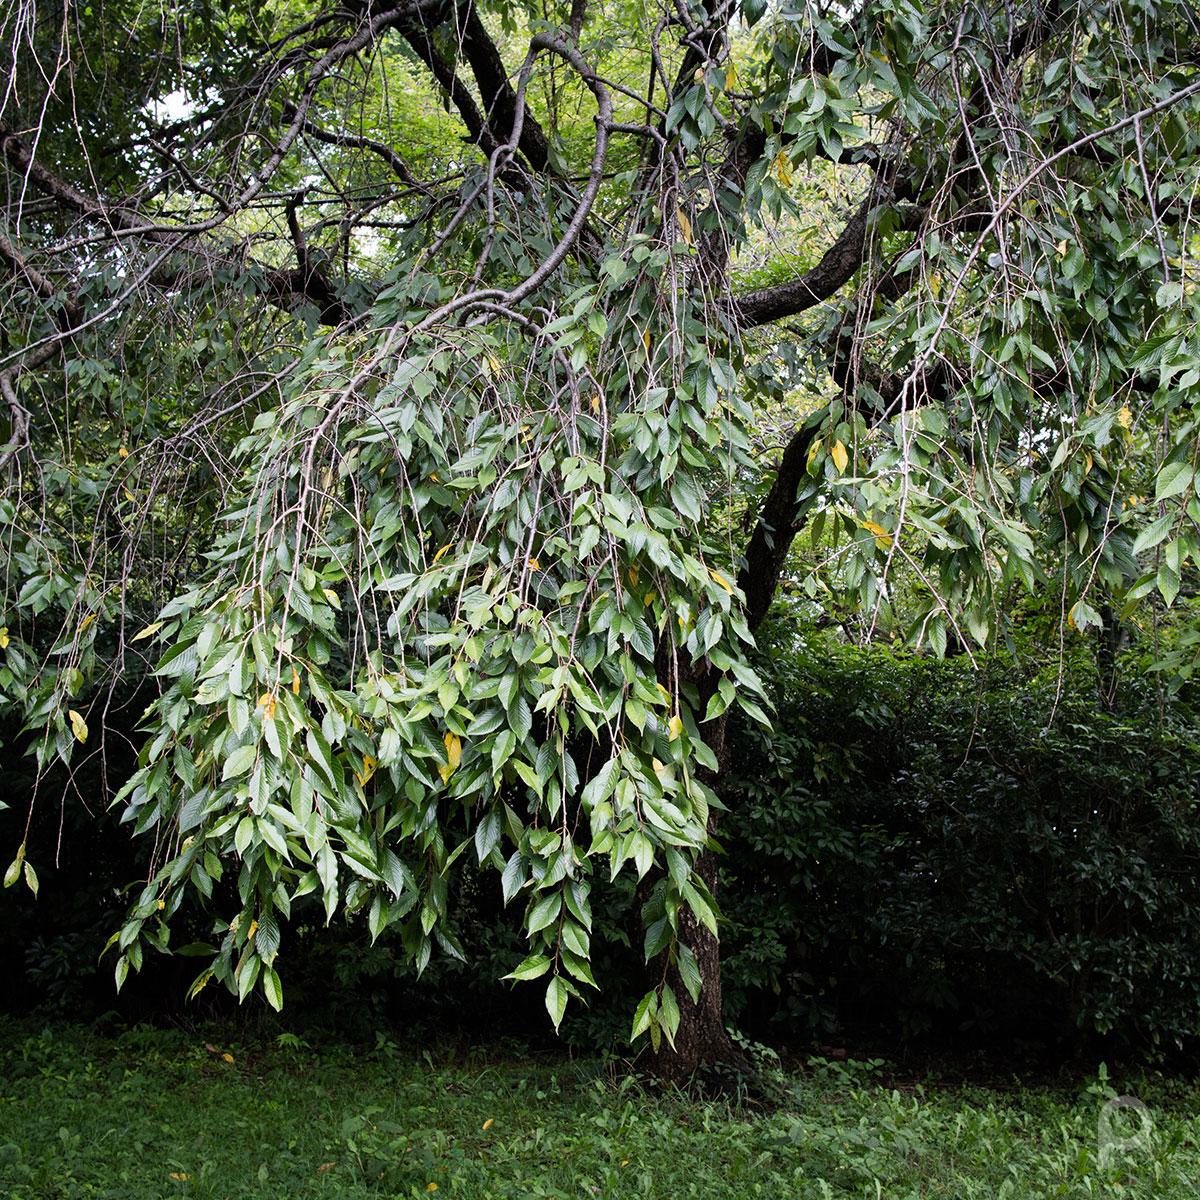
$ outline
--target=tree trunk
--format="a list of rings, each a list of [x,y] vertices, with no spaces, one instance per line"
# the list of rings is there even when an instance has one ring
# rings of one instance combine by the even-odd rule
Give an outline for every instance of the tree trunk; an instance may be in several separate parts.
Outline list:
[[[679,1002],[680,1020],[673,1051],[664,1041],[659,1053],[647,1052],[642,1065],[663,1083],[686,1084],[702,1067],[718,1085],[731,1076],[740,1076],[748,1069],[745,1057],[726,1032],[722,1010],[722,987],[719,940],[687,910],[680,918],[680,938],[695,954],[703,982],[698,1003],[694,1002],[674,965],[668,970],[667,979]],[[719,871],[717,854],[706,849],[694,868],[716,899],[718,889]]]

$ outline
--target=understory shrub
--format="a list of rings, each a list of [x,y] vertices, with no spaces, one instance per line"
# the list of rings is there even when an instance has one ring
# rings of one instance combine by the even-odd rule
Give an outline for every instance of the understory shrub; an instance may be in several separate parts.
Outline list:
[[[725,823],[726,994],[736,1019],[750,1026],[775,1023],[809,1036],[856,1030],[1077,1043],[1085,1034],[1110,1034],[1127,1043],[1183,1042],[1200,1028],[1200,987],[1192,965],[1200,962],[1200,818],[1200,730],[1184,697],[1160,700],[1146,680],[1128,682],[1112,712],[1098,704],[1094,674],[1069,664],[1052,679],[1021,678],[1008,663],[978,673],[958,661],[903,660],[883,651],[838,650],[835,655],[801,657],[778,679],[776,733],[742,731],[735,739]]]

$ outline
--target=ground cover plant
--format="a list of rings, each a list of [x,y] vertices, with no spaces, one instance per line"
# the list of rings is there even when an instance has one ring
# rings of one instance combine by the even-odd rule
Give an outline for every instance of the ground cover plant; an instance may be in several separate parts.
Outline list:
[[[381,1032],[373,1045],[309,1044],[289,1034],[252,1041],[227,1029],[188,1032],[133,1028],[104,1037],[88,1030],[8,1021],[0,1029],[0,1194],[12,1199],[193,1197],[504,1197],[937,1196],[1037,1197],[1102,1195],[1192,1197],[1200,1174],[1200,1087],[1159,1076],[1113,1079],[1104,1071],[1053,1085],[1001,1081],[990,1087],[897,1081],[883,1062],[814,1062],[785,1071],[767,1054],[756,1087],[716,1101],[648,1086],[612,1062],[488,1049],[408,1049]],[[1133,1093],[1146,1110],[1115,1107],[1119,1092]]]

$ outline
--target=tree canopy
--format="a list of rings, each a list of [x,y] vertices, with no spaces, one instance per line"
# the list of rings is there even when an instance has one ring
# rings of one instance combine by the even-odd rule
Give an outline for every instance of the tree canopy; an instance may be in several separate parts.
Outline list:
[[[785,571],[804,600],[798,620],[836,599],[915,647],[976,653],[996,641],[1020,592],[1057,604],[1064,638],[1187,602],[1197,550],[1193,208],[1200,157],[1200,24],[1187,3],[870,3],[841,6],[759,0],[495,4],[474,0],[155,4],[100,0],[85,8],[19,3],[1,20],[7,65],[0,115],[3,174],[0,504],[0,708],[20,719],[43,766],[93,750],[120,704],[145,710],[137,769],[113,788],[133,831],[154,836],[158,861],[117,940],[117,980],[169,942],[172,920],[190,895],[215,912],[210,978],[280,1005],[283,924],[304,896],[395,933],[413,961],[457,952],[451,884],[457,859],[492,867],[530,942],[511,978],[541,980],[552,1021],[591,988],[591,893],[627,870],[639,878],[648,985],[632,1034],[687,1042],[684,1066],[721,1044],[714,847],[727,713],[769,719],[751,651]],[[1180,636],[1163,659],[1188,672],[1192,645]],[[20,846],[5,882],[37,879]],[[787,564],[802,529],[812,549]]]

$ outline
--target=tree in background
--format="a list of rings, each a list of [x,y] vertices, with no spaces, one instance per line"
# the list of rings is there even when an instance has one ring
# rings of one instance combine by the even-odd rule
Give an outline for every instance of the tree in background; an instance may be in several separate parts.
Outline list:
[[[210,978],[279,1006],[281,926],[302,896],[395,933],[417,966],[456,947],[450,885],[461,855],[494,867],[531,943],[512,979],[541,979],[552,1021],[593,984],[590,893],[624,870],[637,873],[650,986],[633,1019],[671,1077],[732,1053],[721,1019],[714,853],[725,722],[733,705],[765,721],[749,651],[799,531],[837,564],[799,581],[818,603],[831,585],[875,628],[897,628],[917,647],[984,647],[1002,632],[1013,589],[1058,588],[1064,636],[1178,597],[1195,559],[1193,205],[1197,176],[1198,21],[1185,3],[924,5],[894,0],[842,8],[759,0],[516,6],[475,1],[139,5],[118,0],[55,11],[22,1],[2,19],[8,62],[0,118],[5,190],[0,391],[5,407],[0,705],[22,719],[43,765],[96,746],[118,682],[147,708],[139,767],[116,796],[135,832],[154,835],[158,862],[117,940],[117,982],[167,939],[188,893],[217,911]],[[770,462],[753,453],[757,408],[802,394],[802,412]],[[37,884],[23,842],[5,880]]]

